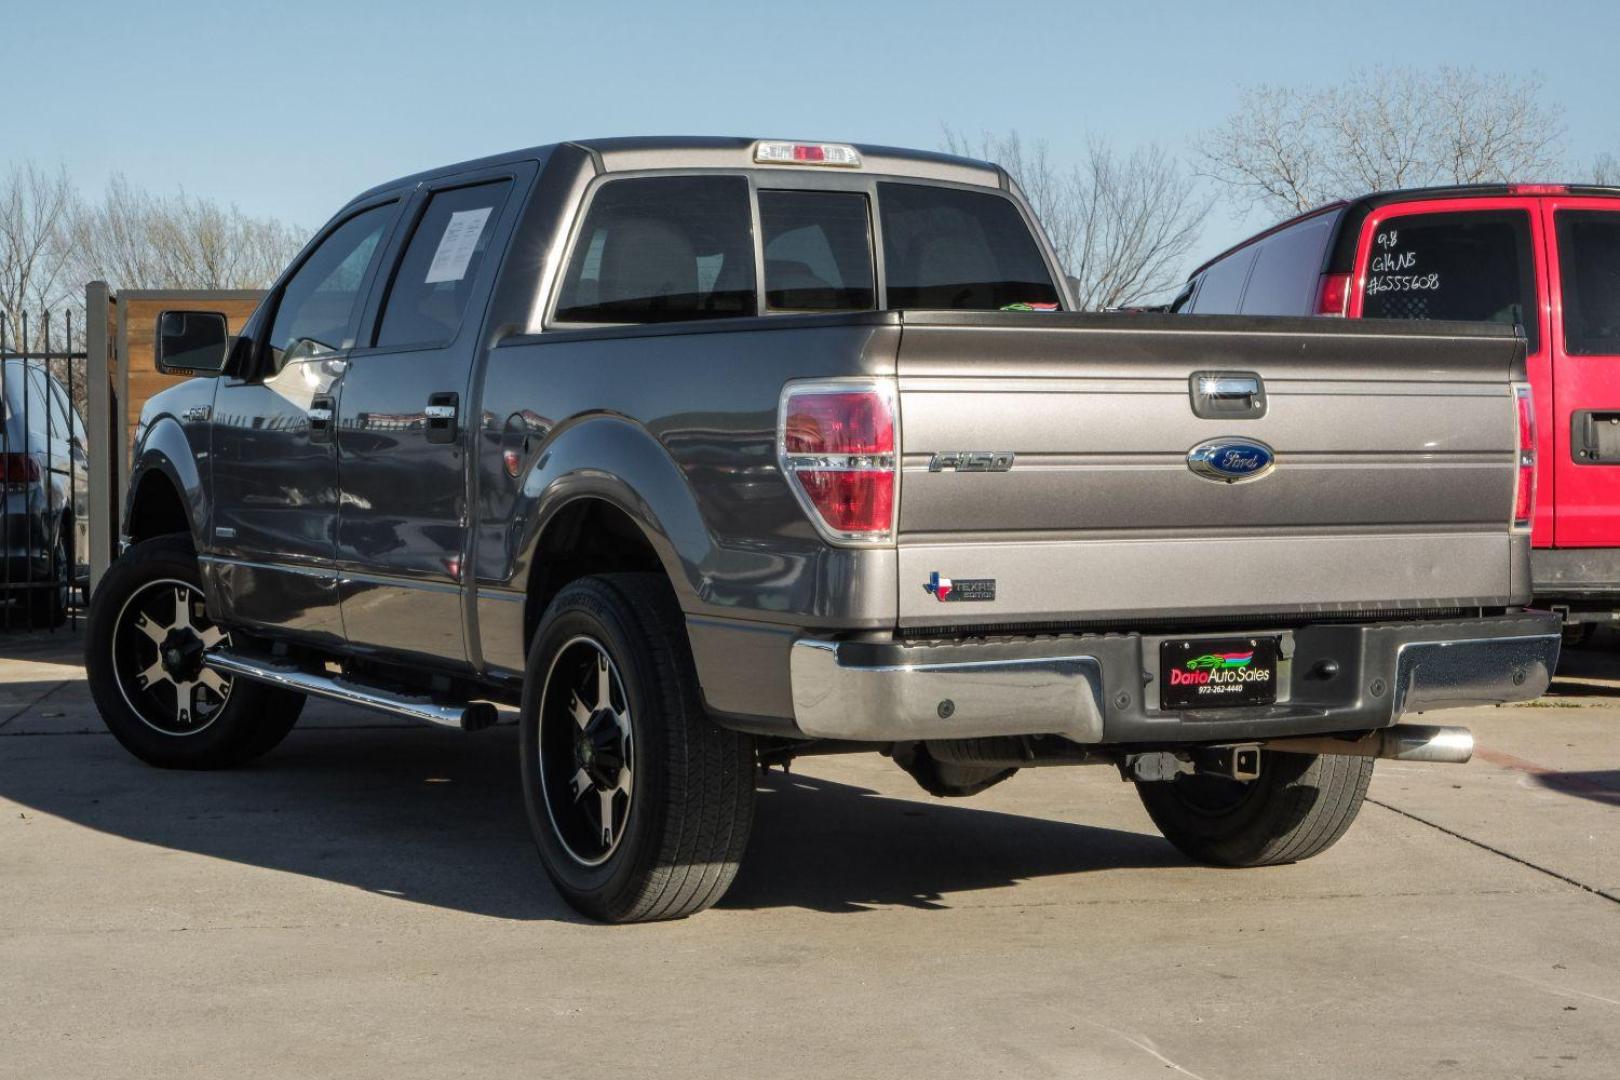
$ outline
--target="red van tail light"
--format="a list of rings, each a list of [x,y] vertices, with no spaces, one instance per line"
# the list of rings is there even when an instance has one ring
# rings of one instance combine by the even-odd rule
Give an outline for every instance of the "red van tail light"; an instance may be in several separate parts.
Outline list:
[[[779,414],[778,446],[780,467],[820,533],[835,544],[887,543],[893,539],[899,464],[894,386],[883,380],[790,383],[783,393]]]
[[[1316,314],[1320,315],[1344,317],[1347,313],[1351,287],[1352,275],[1347,273],[1332,273],[1322,275]]]
[[[1529,384],[1515,383],[1514,390],[1516,399],[1518,444],[1517,458],[1518,464],[1513,519],[1514,528],[1524,530],[1531,529],[1537,473],[1535,419],[1533,393]]]
[[[1559,184],[1525,183],[1509,185],[1510,193],[1517,195],[1560,195],[1569,193],[1567,185]]]
[[[38,460],[30,453],[9,453],[0,456],[0,487],[22,489],[28,484],[39,482],[41,478],[41,470]]]

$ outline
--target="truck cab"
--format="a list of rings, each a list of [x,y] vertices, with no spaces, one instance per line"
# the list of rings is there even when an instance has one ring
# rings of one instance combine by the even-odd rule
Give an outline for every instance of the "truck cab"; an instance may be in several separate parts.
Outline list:
[[[1375,319],[1464,319],[1518,327],[1525,339],[1527,372],[1535,403],[1535,450],[1539,465],[1532,509],[1532,566],[1536,603],[1562,611],[1574,637],[1585,627],[1620,619],[1620,282],[1620,188],[1557,184],[1518,184],[1419,189],[1378,193],[1321,207],[1253,236],[1197,268],[1172,307],[1183,314],[1315,315]]]

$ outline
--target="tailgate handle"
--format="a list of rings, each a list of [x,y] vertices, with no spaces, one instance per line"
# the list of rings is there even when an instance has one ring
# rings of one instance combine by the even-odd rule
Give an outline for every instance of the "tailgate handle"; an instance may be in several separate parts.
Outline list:
[[[1228,420],[1235,419],[1259,419],[1266,413],[1266,397],[1263,382],[1257,374],[1250,372],[1202,371],[1192,373],[1189,383],[1193,411],[1199,418]]]

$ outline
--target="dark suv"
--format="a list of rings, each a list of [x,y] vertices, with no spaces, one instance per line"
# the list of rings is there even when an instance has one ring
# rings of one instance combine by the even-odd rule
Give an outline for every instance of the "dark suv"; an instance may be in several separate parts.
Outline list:
[[[60,381],[38,364],[11,357],[0,364],[0,544],[0,603],[5,603],[9,613],[42,628],[59,625],[66,617],[71,589],[83,574],[76,558],[88,550],[85,493],[88,489],[84,426]]]

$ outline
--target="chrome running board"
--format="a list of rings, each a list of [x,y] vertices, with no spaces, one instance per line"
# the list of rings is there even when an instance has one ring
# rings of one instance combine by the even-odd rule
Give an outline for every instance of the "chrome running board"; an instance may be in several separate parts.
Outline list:
[[[247,679],[388,714],[467,731],[475,731],[494,725],[499,717],[495,706],[487,702],[473,702],[442,704],[424,695],[414,695],[372,686],[347,677],[314,673],[289,662],[249,656],[228,650],[217,650],[207,654],[205,661],[208,666],[225,675]]]

